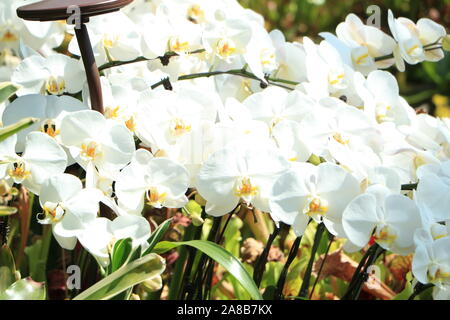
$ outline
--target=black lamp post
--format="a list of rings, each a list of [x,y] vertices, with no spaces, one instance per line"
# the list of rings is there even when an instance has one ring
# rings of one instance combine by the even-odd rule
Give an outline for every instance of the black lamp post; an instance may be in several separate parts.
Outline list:
[[[79,14],[79,17],[75,17],[75,21],[80,21],[79,25],[75,25],[75,33],[80,50],[86,74],[90,93],[91,103],[92,109],[102,113],[104,112],[101,86],[99,72],[95,61],[91,44],[85,23],[89,22],[89,17],[117,11],[134,0],[45,0],[17,8],[17,12],[18,16],[26,20],[39,21],[46,21],[67,20]]]

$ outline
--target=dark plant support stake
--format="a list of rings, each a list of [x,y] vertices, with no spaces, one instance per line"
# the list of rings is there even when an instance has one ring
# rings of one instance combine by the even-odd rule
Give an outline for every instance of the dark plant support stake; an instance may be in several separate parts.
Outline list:
[[[22,19],[34,21],[48,21],[67,20],[79,11],[80,16],[73,19],[80,22],[80,26],[75,26],[75,33],[80,50],[85,70],[89,88],[91,101],[91,108],[103,114],[103,103],[101,86],[99,72],[95,62],[92,48],[85,23],[89,22],[89,17],[117,11],[134,0],[45,0],[17,8],[17,15]]]
[[[86,25],[82,23],[80,28],[75,28],[75,32],[77,40],[80,50],[85,70],[89,88],[92,109],[97,111],[103,114],[104,112],[103,103],[102,92],[99,72],[95,60]]]

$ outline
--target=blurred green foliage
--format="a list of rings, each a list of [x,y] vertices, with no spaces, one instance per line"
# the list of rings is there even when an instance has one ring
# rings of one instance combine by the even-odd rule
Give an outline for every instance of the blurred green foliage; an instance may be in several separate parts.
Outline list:
[[[241,4],[256,11],[264,17],[267,30],[279,29],[284,33],[288,41],[301,41],[303,36],[311,37],[316,41],[320,41],[319,33],[326,31],[334,33],[337,25],[344,20],[348,13],[356,13],[365,23],[371,14],[366,11],[370,5],[378,5],[381,10],[381,27],[386,33],[390,34],[387,22],[387,13],[390,8],[396,17],[403,16],[415,21],[421,18],[429,18],[446,27],[447,31],[450,30],[450,0],[344,0],[240,0]],[[448,97],[450,93],[450,58],[447,52],[445,59],[437,63],[424,63],[414,66],[408,65],[405,73],[400,74],[392,67],[390,71],[397,75],[401,93],[413,107],[423,106],[428,112],[434,114],[436,107],[436,94],[443,95]],[[444,103],[438,114],[443,115],[450,114],[448,103]]]

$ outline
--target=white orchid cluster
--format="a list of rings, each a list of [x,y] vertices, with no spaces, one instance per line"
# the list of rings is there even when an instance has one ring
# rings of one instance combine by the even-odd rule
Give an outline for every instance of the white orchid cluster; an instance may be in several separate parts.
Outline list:
[[[304,36],[302,43],[287,42],[280,31],[266,32],[261,16],[240,6],[236,0],[136,0],[122,11],[92,18],[87,26],[102,75],[102,86],[105,105],[105,115],[89,109],[89,95],[81,62],[73,57],[80,53],[74,39],[69,46],[72,57],[54,52],[55,40],[73,31],[58,22],[30,25],[0,9],[0,46],[22,58],[14,64],[4,63],[2,70],[9,70],[8,80],[19,86],[16,100],[5,107],[2,124],[7,125],[26,117],[39,118],[41,122],[0,143],[1,175],[11,183],[21,183],[39,197],[43,212],[37,217],[41,223],[52,224],[55,237],[64,248],[73,249],[77,240],[104,264],[108,264],[108,247],[113,240],[132,236],[136,245],[144,245],[150,233],[149,223],[141,216],[145,204],[158,208],[181,208],[187,204],[187,188],[195,188],[206,201],[205,210],[211,216],[221,216],[231,212],[241,203],[270,214],[275,222],[291,225],[298,237],[303,234],[310,219],[323,223],[332,235],[348,239],[345,246],[348,251],[360,250],[373,240],[387,250],[403,255],[414,253],[413,274],[419,282],[436,284],[435,299],[450,299],[450,121],[418,113],[400,96],[396,78],[385,69],[395,65],[402,72],[407,64],[441,60],[445,56],[441,45],[447,31],[432,20],[424,18],[415,23],[405,18],[397,18],[389,11],[388,21],[392,37],[375,27],[366,25],[352,13],[336,28],[336,34],[324,33],[319,44]],[[118,215],[113,221],[98,215],[100,201]],[[76,163],[86,172],[84,181],[68,173],[67,167]],[[24,1],[6,0],[6,6],[12,9]],[[82,101],[72,97],[81,92]]]

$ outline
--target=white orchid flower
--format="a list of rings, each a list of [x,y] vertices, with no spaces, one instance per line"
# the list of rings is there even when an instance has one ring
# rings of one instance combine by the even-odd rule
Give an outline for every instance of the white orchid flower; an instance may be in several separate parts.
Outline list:
[[[250,145],[236,144],[232,144],[212,154],[210,158],[203,165],[199,173],[197,188],[202,197],[207,200],[206,207],[206,212],[213,216],[221,216],[226,214],[233,210],[238,204],[240,200],[264,212],[269,212],[268,199],[272,186],[276,178],[284,172],[290,167],[290,163],[283,157],[277,149],[264,144],[254,143]]]
[[[306,114],[312,111],[316,104],[316,102],[308,96],[297,90],[289,92],[284,89],[277,87],[268,87],[268,88],[258,93],[252,95],[243,101],[244,106],[249,110],[253,120],[263,121],[271,128],[285,119],[300,122]]]
[[[87,26],[97,64],[100,65],[110,61],[128,61],[134,59],[141,55],[140,48],[141,38],[136,25],[122,12],[115,12],[106,15],[102,15],[90,18],[90,22]],[[80,55],[77,41],[74,37],[68,46],[71,53]]]
[[[244,20],[234,18],[232,19],[226,19],[215,24],[210,24],[206,26],[202,37],[203,46],[207,52],[213,54],[213,57],[217,57],[219,60],[223,60],[229,63],[236,57],[245,53],[249,44],[252,34],[251,25]]]
[[[82,90],[86,77],[81,61],[74,59],[62,54],[54,54],[45,58],[39,55],[33,55],[24,59],[18,66],[12,75],[11,80],[21,88],[15,93],[19,96],[27,94],[39,93],[44,94],[60,95],[64,93],[76,93]]]
[[[418,179],[417,174],[417,169],[426,164],[439,164],[440,160],[434,156],[430,151],[423,151],[423,149],[416,148],[410,145],[398,144],[386,144],[385,149],[380,155],[383,165],[387,166],[397,171],[401,177],[402,183],[415,183]]]
[[[101,266],[104,267],[108,266],[110,262],[110,254],[114,245],[117,240],[128,238],[132,238],[132,245],[134,249],[141,246],[145,249],[146,248],[147,240],[150,237],[151,231],[149,223],[146,219],[140,216],[128,215],[123,215],[116,218],[112,221],[106,218],[101,217],[97,218],[93,221],[78,235],[78,239],[83,247],[94,256]]]
[[[323,163],[317,166],[307,163],[295,163],[290,170],[279,177],[273,186],[269,199],[271,214],[275,220],[281,221],[292,226],[297,236],[302,236],[311,217],[319,223],[323,222],[328,230],[333,234],[341,237],[345,236],[342,227],[342,214],[348,203],[360,193],[360,189],[358,181],[350,174],[345,170],[337,165],[330,163]]]
[[[344,211],[342,218],[343,227],[346,235],[351,242],[360,248],[364,247],[369,241],[373,235],[374,239],[380,246],[397,254],[404,255],[414,252],[415,247],[414,240],[414,231],[422,226],[421,216],[419,210],[414,201],[405,196],[398,194],[391,194],[390,190],[381,185],[375,185],[368,188],[365,193],[357,197],[350,202]]]
[[[365,178],[362,182],[361,185],[364,190],[371,186],[376,185],[380,185],[387,188],[392,194],[400,194],[401,190],[401,181],[400,176],[397,171],[393,169],[386,166],[376,166],[368,168]]]
[[[1,161],[0,168],[0,177],[7,179],[15,183],[22,184],[32,192],[39,195],[42,183],[51,175],[64,172],[67,164],[67,156],[65,152],[54,139],[43,133],[39,132],[31,132],[26,136],[24,151],[21,156],[17,155],[15,151],[16,148],[17,136],[13,135],[0,143],[0,157]]]
[[[145,31],[142,36],[142,49],[145,57],[154,58],[164,56],[165,53],[172,52],[182,55],[198,50],[202,48],[201,42],[202,28],[198,25],[184,19],[175,19],[168,13],[164,12],[166,8],[160,6],[155,15],[152,15],[143,21],[142,25]],[[191,14],[195,14],[193,10]]]
[[[69,148],[70,153],[75,160],[85,169],[91,161],[100,171],[105,170],[109,172],[121,170],[130,160],[135,149],[134,140],[132,134],[125,126],[106,119],[103,115],[98,112],[89,110],[70,113],[64,116],[61,121],[61,130],[60,135],[62,143]]]
[[[444,160],[449,158],[448,150],[449,142],[447,139],[441,120],[430,115],[426,114],[419,114],[411,120],[413,120],[411,126],[403,126],[398,129],[405,135],[405,140],[410,144],[416,148],[429,151],[437,158]]]
[[[104,76],[101,80],[104,105],[104,117],[126,126],[133,134],[136,128],[137,104],[140,92],[134,89],[130,86],[126,86],[120,82],[117,84],[110,83]],[[88,92],[83,91],[83,93],[89,101]]]
[[[154,158],[151,153],[144,149],[139,149],[134,154],[130,164],[127,166],[118,174],[115,186],[115,190],[118,200],[119,206],[128,212],[134,214],[139,214],[146,203],[156,208],[168,207],[169,208],[179,208],[184,206],[188,201],[185,195],[189,185],[189,174],[185,168],[172,160],[165,158]]]
[[[450,237],[445,237],[429,242],[425,241],[418,244],[412,262],[412,273],[417,280],[423,284],[432,283],[439,287],[443,285],[450,285],[450,252],[448,249],[450,245]]]
[[[276,71],[271,74],[275,77],[300,83],[307,81],[306,70],[306,54],[302,44],[287,42],[283,34],[280,30],[274,30],[269,33],[269,35],[275,48],[275,56],[278,67]]]
[[[62,247],[69,250],[74,249],[77,241],[77,236],[96,219],[99,208],[99,203],[101,192],[97,189],[91,188],[83,189],[82,184],[78,177],[68,174],[61,173],[50,177],[43,182],[39,199],[43,212],[37,215],[39,223],[44,224],[51,224],[53,233],[55,238]]]
[[[265,82],[265,75],[270,74],[279,67],[276,54],[276,49],[273,44],[272,40],[267,31],[255,22],[252,26],[252,36],[246,50],[244,57],[252,73],[257,77]]]
[[[439,46],[441,39],[447,35],[446,31],[444,27],[427,18],[419,19],[416,24],[409,19],[402,17],[395,19],[391,10],[389,10],[388,19],[390,29],[395,39],[398,43],[399,51],[403,59],[409,64],[416,64],[425,60],[435,62],[441,60],[444,56],[442,49],[437,49],[433,47]]]
[[[314,44],[308,37],[304,37],[303,44],[306,54],[306,66],[308,82],[307,86],[309,94],[313,94],[316,99],[327,97],[331,95],[335,97],[339,97],[343,95],[349,96],[348,92],[353,90],[352,86],[354,70],[350,67],[351,63],[350,59],[346,61],[335,47],[326,40],[321,41],[319,45]]]
[[[59,23],[57,22],[47,22],[27,21],[18,17],[16,11],[18,7],[32,3],[35,0],[5,0],[0,3],[0,52],[4,49],[11,49],[15,51],[19,49],[20,40],[27,41],[25,42],[35,50],[42,49],[48,49],[42,47],[45,45],[53,48],[59,45],[63,39],[63,34],[58,27]]]
[[[301,125],[297,122],[290,120],[285,120],[275,125],[272,131],[272,135],[278,147],[288,160],[292,161],[305,162],[309,159],[312,154],[305,142],[305,138],[302,134]]]
[[[310,113],[304,116],[300,123],[302,132],[305,138],[306,143],[313,153],[317,155],[324,155],[328,152],[339,161],[345,161],[349,154],[353,155],[353,150],[357,150],[363,146],[368,153],[370,148],[375,145],[372,141],[377,133],[376,129],[370,118],[362,111],[348,105],[336,98],[331,97],[320,100],[317,107],[312,109]]]
[[[417,200],[420,204],[429,210],[435,222],[439,222],[447,220],[450,220],[450,214],[449,210],[450,206],[450,197],[448,194],[448,190],[450,187],[450,161],[444,161],[440,165],[434,164],[428,164],[423,166],[418,169],[417,173],[419,181],[416,194]]]
[[[89,109],[87,106],[78,100],[69,96],[46,96],[35,94],[32,94],[19,97],[6,107],[3,113],[2,119],[3,125],[10,125],[15,123],[24,118],[32,117],[40,120],[25,129],[18,132],[16,150],[18,152],[23,152],[26,137],[29,132],[36,131],[40,131],[55,139],[59,143],[61,143],[60,137],[61,119],[66,113]]]
[[[140,106],[136,120],[136,135],[147,145],[153,147],[157,150],[161,149],[165,149],[172,145],[178,144],[194,132],[202,127],[203,122],[209,122],[214,123],[217,115],[217,105],[221,103],[218,96],[200,92],[196,87],[184,86],[175,89],[174,91],[160,90],[153,91],[143,94],[139,102]]]
[[[392,54],[396,46],[396,43],[393,38],[389,36],[379,29],[373,26],[369,26],[364,24],[359,17],[352,13],[346,16],[345,21],[340,23],[336,29],[336,36],[350,48],[353,65],[357,71],[359,71],[366,75],[370,72],[378,68],[387,68],[394,64],[394,58],[379,60],[377,62],[376,58],[384,57]]]
[[[366,80],[362,77],[355,76],[355,83],[357,90],[364,102],[364,110],[370,118],[375,120],[379,123],[386,122],[393,122],[398,125],[407,125],[411,124],[412,120],[415,116],[414,110],[410,107],[404,98],[399,96],[399,89],[397,81],[393,75],[386,71],[377,70],[371,72],[368,76]]]

